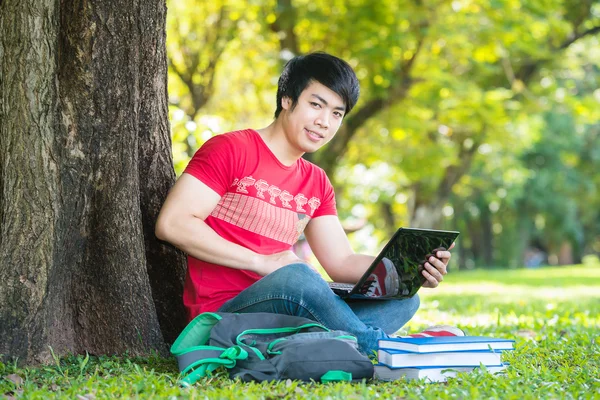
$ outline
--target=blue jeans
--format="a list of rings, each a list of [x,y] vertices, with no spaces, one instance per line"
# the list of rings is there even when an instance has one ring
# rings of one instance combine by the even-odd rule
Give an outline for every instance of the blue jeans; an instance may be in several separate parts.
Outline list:
[[[347,331],[357,337],[360,350],[370,356],[377,347],[377,341],[397,331],[412,318],[420,305],[419,295],[406,299],[366,300],[343,300],[332,291],[320,275],[305,264],[299,263],[285,266],[264,277],[221,306],[219,312],[243,313],[262,312],[277,313],[304,317],[314,320],[330,329]]]

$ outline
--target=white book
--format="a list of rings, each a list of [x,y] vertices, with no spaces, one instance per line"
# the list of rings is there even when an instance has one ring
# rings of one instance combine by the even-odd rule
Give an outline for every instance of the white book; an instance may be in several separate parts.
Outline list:
[[[407,367],[415,367],[434,366],[441,367],[454,366],[476,366],[481,364],[488,365],[501,365],[501,353],[488,351],[464,351],[446,352],[424,353],[418,353],[399,350],[379,349],[378,354],[378,362],[394,368]]]
[[[426,367],[400,368],[390,368],[381,364],[374,365],[375,372],[374,377],[379,380],[390,381],[405,378],[409,380],[425,378],[427,382],[445,382],[447,378],[454,377],[460,372],[471,372],[481,367],[479,366],[470,366]],[[494,374],[502,371],[506,369],[506,365],[491,365],[485,368],[490,373]]]
[[[379,340],[378,347],[384,349],[391,349],[400,350],[423,353],[432,352],[455,351],[480,350],[514,350],[514,340],[498,338],[478,336],[439,336],[437,337],[400,337],[384,339]]]

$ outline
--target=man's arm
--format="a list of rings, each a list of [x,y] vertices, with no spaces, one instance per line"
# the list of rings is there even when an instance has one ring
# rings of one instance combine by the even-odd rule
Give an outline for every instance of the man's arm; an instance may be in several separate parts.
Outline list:
[[[336,282],[357,283],[376,257],[360,254],[356,254],[352,249],[338,217],[332,215],[314,218],[308,224],[305,230],[305,235],[315,255],[329,276]],[[425,264],[423,275],[426,279],[425,287],[433,288],[438,286],[447,272],[447,265],[451,256],[450,251],[438,251]]]
[[[237,269],[244,269],[265,275],[283,266],[300,261],[292,251],[286,251],[270,255],[261,255],[246,248],[225,240],[204,222],[219,202],[221,196],[199,180],[191,175],[184,173],[178,180],[170,192],[159,214],[155,228],[155,235],[161,240],[168,241],[186,253],[204,261]]]
[[[305,235],[310,245],[311,249],[329,276],[336,282],[355,283],[359,280],[376,257],[360,254],[356,254],[352,249],[338,217],[333,215],[328,215],[312,219],[308,224],[305,230]]]

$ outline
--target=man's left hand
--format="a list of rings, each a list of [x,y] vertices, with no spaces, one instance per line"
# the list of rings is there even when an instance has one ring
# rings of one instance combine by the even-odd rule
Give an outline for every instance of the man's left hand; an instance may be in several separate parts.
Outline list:
[[[443,278],[447,273],[447,266],[451,257],[450,250],[456,245],[453,243],[448,250],[436,249],[432,255],[428,259],[425,263],[422,273],[426,280],[422,287],[435,288],[442,282]]]

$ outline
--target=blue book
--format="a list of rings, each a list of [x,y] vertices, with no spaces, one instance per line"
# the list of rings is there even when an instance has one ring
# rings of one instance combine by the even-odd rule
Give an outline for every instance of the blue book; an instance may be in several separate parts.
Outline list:
[[[439,367],[435,366],[421,367],[391,368],[382,364],[378,364],[374,366],[374,377],[379,380],[390,381],[405,378],[409,380],[418,379],[424,379],[428,382],[445,382],[447,378],[454,377],[460,372],[472,372],[482,367],[480,365],[472,366],[457,366]],[[485,370],[489,373],[494,374],[504,370],[508,364],[502,364],[498,365],[491,365],[485,366]]]
[[[481,364],[486,365],[501,365],[501,352],[493,352],[488,350],[472,351],[437,352],[423,353],[411,352],[399,350],[383,349],[378,349],[378,362],[392,368],[435,366],[439,367],[458,366],[477,366]]]
[[[477,336],[439,336],[437,337],[423,337],[419,338],[403,337],[384,339],[379,340],[378,345],[380,349],[391,349],[422,353],[457,351],[492,350],[494,351],[503,350],[514,350],[514,340]]]

